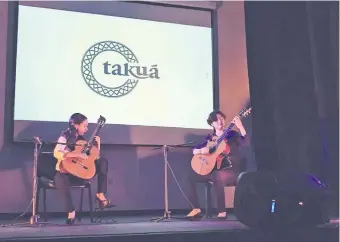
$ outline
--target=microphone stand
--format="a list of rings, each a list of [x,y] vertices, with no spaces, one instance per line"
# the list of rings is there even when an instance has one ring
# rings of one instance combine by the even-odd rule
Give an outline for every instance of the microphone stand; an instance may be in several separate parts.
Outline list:
[[[38,137],[33,137],[33,139],[24,139],[22,140],[30,141],[34,143],[33,167],[33,182],[32,203],[32,214],[30,218],[29,222],[20,223],[5,225],[1,225],[1,227],[14,226],[24,226],[26,225],[37,226],[37,227],[49,224],[57,225],[59,224],[55,224],[46,222],[39,222],[38,220],[39,216],[36,213],[36,206],[37,202],[36,198],[38,185],[37,180],[38,157],[38,145],[43,145],[43,143],[54,144],[64,144],[66,145],[68,143],[50,142],[43,141]]]
[[[32,215],[29,222],[30,225],[38,225],[38,217],[36,214],[36,206],[37,200],[36,202],[37,188],[38,184],[37,183],[37,175],[38,157],[38,144],[42,145],[42,142],[36,137],[34,137],[34,151],[33,170],[33,193],[32,197],[33,197],[32,211]]]
[[[175,217],[171,217],[171,213],[169,210],[168,191],[168,165],[169,167],[168,158],[167,160],[169,148],[182,147],[188,147],[189,144],[192,144],[196,142],[190,142],[190,143],[178,145],[168,146],[170,145],[164,145],[161,147],[152,148],[154,149],[152,150],[163,149],[164,163],[164,199],[165,205],[164,214],[162,217],[152,218],[151,220],[157,223],[165,220],[170,220]]]

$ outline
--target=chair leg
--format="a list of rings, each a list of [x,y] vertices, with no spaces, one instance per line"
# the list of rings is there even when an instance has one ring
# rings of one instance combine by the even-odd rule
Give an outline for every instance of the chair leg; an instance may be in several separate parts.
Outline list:
[[[39,184],[37,189],[36,196],[36,204],[35,208],[36,214],[39,214],[39,203],[40,193],[40,189]]]
[[[43,207],[44,215],[43,215],[45,223],[48,219],[47,218],[47,197],[46,192],[47,194],[47,189],[43,188]]]
[[[210,218],[212,217],[212,213],[211,208],[212,210],[211,199],[211,184],[209,183],[207,184],[206,185],[206,207],[205,216],[206,218]]]
[[[84,192],[84,188],[81,188],[80,202],[80,206],[79,211],[78,221],[82,221],[81,220],[83,213],[83,202]]]
[[[90,221],[92,224],[93,220],[93,209],[92,196],[91,185],[89,185],[88,188],[89,204],[89,208],[90,212],[89,210]]]

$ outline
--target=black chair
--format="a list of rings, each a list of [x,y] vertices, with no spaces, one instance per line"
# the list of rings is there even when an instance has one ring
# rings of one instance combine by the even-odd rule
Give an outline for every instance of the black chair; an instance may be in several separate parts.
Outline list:
[[[40,193],[41,189],[43,193],[43,216],[45,223],[47,220],[47,190],[57,189],[54,181],[54,177],[56,173],[55,167],[57,160],[53,156],[53,152],[41,152],[38,157],[37,176],[37,188],[36,201],[37,199],[36,208],[37,215],[38,213]],[[90,216],[91,222],[93,222],[93,218],[92,214],[93,210],[92,198],[91,185],[90,181],[80,184],[73,184],[69,187],[73,188],[81,189],[80,202],[79,206],[79,210],[77,214],[78,220],[81,221],[83,209],[83,205],[84,189],[88,189],[88,195],[90,211]]]

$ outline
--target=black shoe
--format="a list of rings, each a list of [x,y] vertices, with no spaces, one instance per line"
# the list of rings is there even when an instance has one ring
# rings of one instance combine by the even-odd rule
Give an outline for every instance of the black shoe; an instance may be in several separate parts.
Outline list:
[[[73,225],[75,222],[75,217],[73,218],[69,218],[66,220],[66,224],[71,225]]]
[[[223,216],[225,217],[217,217],[218,220],[223,221],[227,220],[227,216]]]
[[[102,210],[106,208],[111,208],[115,206],[116,205],[111,204],[111,201],[109,200],[102,200],[97,197],[96,198],[98,205],[98,207]]]
[[[187,216],[186,218],[192,221],[197,221],[202,219],[203,217],[201,213],[199,213],[193,216]]]

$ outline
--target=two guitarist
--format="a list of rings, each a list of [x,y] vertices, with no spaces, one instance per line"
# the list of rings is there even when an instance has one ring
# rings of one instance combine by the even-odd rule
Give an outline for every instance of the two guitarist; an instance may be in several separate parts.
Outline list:
[[[201,217],[201,211],[199,207],[196,190],[196,183],[199,183],[211,181],[213,182],[213,186],[217,199],[218,219],[226,219],[227,215],[226,214],[224,188],[226,186],[231,186],[235,185],[238,175],[245,170],[246,164],[246,159],[242,155],[240,149],[241,146],[249,142],[249,139],[246,131],[238,115],[231,121],[239,130],[239,132],[232,130],[229,131],[225,138],[227,145],[224,151],[218,155],[215,166],[211,173],[207,175],[200,175],[192,171],[188,176],[188,183],[189,189],[188,198],[193,208],[193,209],[187,216],[188,218]],[[225,115],[220,111],[212,111],[208,117],[207,122],[213,129],[213,133],[207,136],[204,142],[203,142],[193,149],[193,155],[202,154],[208,154],[214,152],[207,147],[207,142],[216,140],[219,136],[223,135],[226,127]]]
[[[75,220],[75,209],[73,205],[69,184],[83,184],[84,180],[70,174],[63,170],[62,161],[68,158],[79,158],[85,160],[88,158],[86,154],[78,153],[72,153],[75,149],[74,145],[57,144],[54,150],[54,157],[57,159],[55,181],[57,189],[61,198],[64,200],[66,209],[68,213],[68,218],[66,221],[67,224],[73,224]],[[84,135],[88,130],[88,124],[87,117],[80,113],[74,113],[69,120],[69,128],[61,134],[58,140],[58,143],[63,143],[74,144],[80,140],[85,140]],[[104,194],[107,190],[107,184],[108,162],[105,158],[101,157],[95,160],[96,168],[96,173],[98,177],[98,188],[96,198],[100,208],[102,208],[110,206],[110,201],[106,199]],[[99,151],[100,149],[100,139],[97,135],[94,140]]]

